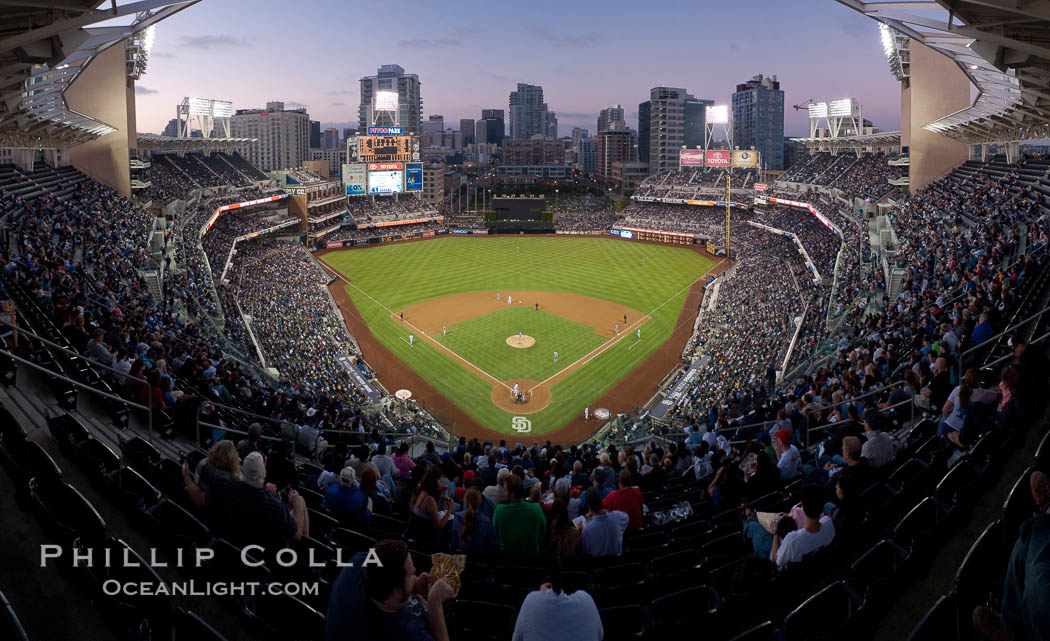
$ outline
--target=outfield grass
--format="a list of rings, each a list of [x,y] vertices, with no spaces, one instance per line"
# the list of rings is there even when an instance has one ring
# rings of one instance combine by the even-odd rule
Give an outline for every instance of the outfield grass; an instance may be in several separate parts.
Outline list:
[[[412,348],[407,343],[404,328],[389,316],[395,311],[429,299],[469,292],[499,290],[536,290],[574,293],[622,304],[650,315],[640,342],[624,339],[552,386],[553,402],[545,409],[530,416],[534,435],[556,430],[611,388],[670,336],[690,285],[712,269],[713,261],[691,250],[679,247],[632,243],[609,237],[446,237],[428,241],[327,253],[322,259],[351,280],[348,293],[375,336],[397,356],[481,424],[497,431],[516,434],[510,429],[512,414],[495,407],[490,400],[491,383],[454,361],[442,349],[418,339]]]
[[[596,333],[593,328],[558,317],[529,307],[505,309],[453,325],[446,336],[437,333],[433,338],[489,374],[504,382],[515,379],[543,381],[587,354],[608,340]],[[519,330],[536,339],[536,345],[524,349],[512,347],[506,343],[507,336],[516,335]],[[559,363],[553,363],[553,351],[559,351]]]

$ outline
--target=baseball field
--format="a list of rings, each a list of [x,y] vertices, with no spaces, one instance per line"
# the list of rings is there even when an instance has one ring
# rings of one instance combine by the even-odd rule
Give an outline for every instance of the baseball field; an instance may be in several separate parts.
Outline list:
[[[419,403],[445,417],[453,413],[457,433],[471,435],[472,427],[507,435],[549,435],[583,419],[584,408],[606,407],[613,415],[649,397],[672,365],[692,327],[705,276],[713,270],[715,259],[691,248],[639,243],[599,237],[448,237],[425,241],[328,252],[320,258],[342,277],[332,288],[350,328],[382,383],[392,392],[405,386]],[[654,352],[662,348],[663,360],[656,364]],[[682,308],[688,299],[693,311]]]

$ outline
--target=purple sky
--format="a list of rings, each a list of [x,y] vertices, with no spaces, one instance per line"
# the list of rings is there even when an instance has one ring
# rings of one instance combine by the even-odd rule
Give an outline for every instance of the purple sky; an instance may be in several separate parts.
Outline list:
[[[381,64],[398,64],[421,78],[424,115],[442,114],[448,126],[458,129],[459,118],[479,118],[481,108],[507,108],[508,95],[518,81],[543,85],[546,103],[558,114],[560,135],[568,135],[575,125],[594,131],[599,109],[622,103],[630,126],[637,127],[637,104],[648,99],[651,86],[683,86],[696,96],[727,104],[736,85],[759,73],[777,75],[785,94],[786,135],[808,135],[807,113],[790,108],[811,98],[821,101],[853,96],[864,106],[864,116],[886,131],[899,129],[899,86],[889,73],[875,23],[830,0],[746,0],[735,2],[556,2],[545,0],[499,7],[499,3],[464,0],[449,11],[430,2],[404,0],[389,8],[332,0],[275,1],[206,0],[159,24],[148,72],[137,83],[138,128],[144,132],[160,132],[185,95],[231,100],[236,108],[264,107],[267,100],[283,100],[287,106],[304,106],[323,126],[357,126],[358,78],[373,74]]]

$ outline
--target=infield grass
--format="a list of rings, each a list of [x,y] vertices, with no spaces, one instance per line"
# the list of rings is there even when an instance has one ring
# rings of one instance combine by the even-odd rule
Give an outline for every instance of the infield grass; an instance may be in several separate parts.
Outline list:
[[[555,374],[602,344],[608,339],[595,333],[594,329],[529,307],[506,309],[453,325],[446,336],[437,333],[433,338],[475,365],[504,382],[514,379],[521,379],[540,382]],[[522,349],[507,344],[506,337],[516,335],[519,330],[537,340],[534,346]],[[559,352],[558,364],[553,361],[553,351]]]
[[[558,429],[609,390],[670,336],[690,286],[714,266],[713,260],[687,248],[637,243],[602,237],[445,237],[427,241],[327,253],[322,259],[353,282],[346,289],[376,339],[482,425],[512,435],[511,415],[491,403],[492,383],[455,361],[443,350],[422,340],[409,347],[404,327],[389,316],[396,311],[426,300],[468,292],[498,290],[535,290],[573,293],[620,303],[649,315],[640,341],[623,339],[551,387],[552,404],[531,416],[533,435]],[[506,328],[493,329],[494,348],[506,349]],[[565,367],[573,362],[559,351]],[[503,379],[525,378],[523,372]],[[460,325],[485,321],[486,316]],[[609,407],[614,412],[632,408]]]

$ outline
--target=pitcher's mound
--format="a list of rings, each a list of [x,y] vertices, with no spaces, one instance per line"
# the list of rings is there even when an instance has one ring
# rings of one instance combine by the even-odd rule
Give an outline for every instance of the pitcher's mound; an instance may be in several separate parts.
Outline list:
[[[523,335],[519,337],[518,333],[506,338],[506,343],[510,346],[515,348],[524,349],[534,346],[536,342],[534,338],[528,335]]]
[[[537,384],[536,382],[522,379],[504,381],[507,387],[495,386],[491,394],[491,399],[496,406],[505,411],[521,415],[534,413],[542,410],[550,404],[552,397],[549,387],[545,384],[534,388]],[[515,383],[519,383],[519,391],[524,395],[524,402],[516,402],[512,393],[508,388],[512,388]]]

